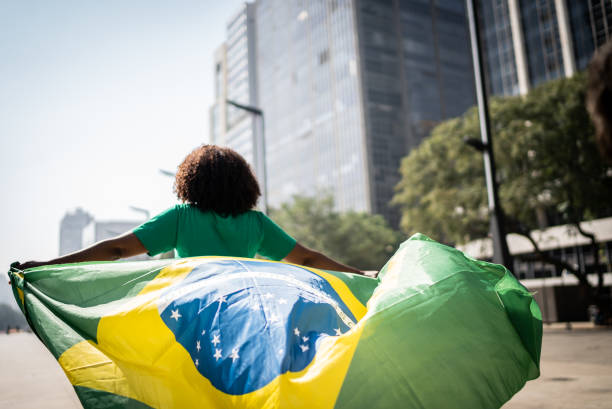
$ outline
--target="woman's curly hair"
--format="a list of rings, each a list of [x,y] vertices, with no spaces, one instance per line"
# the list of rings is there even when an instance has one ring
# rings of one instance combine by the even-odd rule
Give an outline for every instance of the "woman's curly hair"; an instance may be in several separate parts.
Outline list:
[[[202,145],[191,152],[179,166],[174,185],[174,189],[179,199],[204,211],[213,211],[223,216],[235,216],[252,209],[256,204],[258,198],[261,194],[259,185],[250,167],[244,158],[232,149],[213,145]]]
[[[588,67],[588,82],[586,102],[587,108],[595,126],[597,140],[602,155],[606,157],[608,161],[612,162],[612,40],[596,51],[596,52]]]

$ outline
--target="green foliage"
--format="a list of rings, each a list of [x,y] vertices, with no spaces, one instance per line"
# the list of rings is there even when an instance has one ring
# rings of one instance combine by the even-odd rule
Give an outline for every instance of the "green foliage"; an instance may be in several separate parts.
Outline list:
[[[402,240],[402,236],[390,228],[382,216],[369,214],[364,212],[338,212],[334,210],[334,204],[331,196],[327,196],[322,199],[300,196],[294,196],[292,201],[283,205],[278,209],[274,209],[270,213],[274,221],[303,245],[319,251],[339,261],[364,270],[379,270],[395,251]]]
[[[491,100],[490,112],[500,200],[504,210],[510,219],[529,229],[538,228],[538,215],[546,214],[558,222],[572,222],[610,215],[612,207],[612,171],[599,156],[595,143],[594,132],[584,104],[586,80],[582,74],[570,78],[548,82],[523,97],[497,98]],[[392,203],[398,206],[402,211],[401,228],[408,234],[419,231],[441,241],[460,243],[488,234],[488,213],[482,154],[462,142],[464,138],[480,138],[477,108],[472,108],[463,117],[445,121],[435,128],[430,137],[403,159],[400,170],[402,176]],[[508,224],[509,231],[513,231],[513,224]]]

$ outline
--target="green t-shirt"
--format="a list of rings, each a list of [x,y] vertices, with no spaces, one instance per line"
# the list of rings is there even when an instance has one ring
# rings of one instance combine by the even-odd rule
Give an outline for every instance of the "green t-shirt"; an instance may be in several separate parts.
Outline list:
[[[256,254],[275,260],[281,260],[294,248],[296,241],[264,214],[258,211],[250,211],[234,216],[223,217],[212,211],[205,212],[190,204],[179,204],[163,212],[132,230],[147,250],[149,255],[154,255],[176,249],[178,257],[206,256],[210,255],[253,258]]]

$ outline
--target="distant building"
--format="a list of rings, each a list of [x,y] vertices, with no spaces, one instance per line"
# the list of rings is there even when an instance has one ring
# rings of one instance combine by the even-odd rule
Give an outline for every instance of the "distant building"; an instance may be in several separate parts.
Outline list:
[[[66,213],[61,222],[60,227],[60,255],[64,255],[87,247],[99,241],[111,238],[130,231],[134,228],[142,223],[142,221],[96,221],[93,216],[79,208],[75,211]],[[130,260],[147,260],[151,258],[145,254],[144,254],[127,259]]]
[[[93,217],[88,213],[79,208],[78,207],[75,211],[66,213],[60,223],[59,255],[64,255],[83,248],[83,229],[93,221]]]
[[[226,44],[224,43],[216,49],[214,55],[214,104],[210,107],[209,116],[210,133],[211,143],[219,145],[227,145],[226,140],[227,123],[226,118],[227,109],[226,105],[227,93],[227,73],[226,50]]]
[[[530,232],[540,250],[554,258],[558,258],[576,266],[582,273],[591,274],[596,272],[595,257],[588,238],[580,234],[573,225],[560,225]],[[550,277],[561,277],[564,272],[554,265],[538,261],[525,261],[520,259],[534,258],[536,250],[526,237],[516,234],[508,234],[507,239],[510,252],[514,256],[514,264],[511,270],[521,279],[536,279]],[[583,229],[594,234],[599,247],[599,259],[601,271],[612,272],[612,217],[579,223]],[[485,260],[491,260],[493,255],[492,241],[489,237],[475,240],[456,247],[473,257]]]
[[[142,223],[141,221],[98,221],[92,220],[83,230],[83,239],[82,246],[88,246],[102,240],[109,239],[130,231]]]
[[[215,102],[210,111],[211,140],[215,144],[227,146],[239,152],[254,168],[259,177],[261,173],[254,154],[254,140],[257,136],[259,127],[258,120],[252,114],[225,103],[228,99],[244,105],[250,105],[254,106],[258,104],[256,74],[255,25],[255,3],[244,3],[236,14],[230,18],[227,24],[227,39],[214,53]]]
[[[509,249],[513,257],[513,265],[511,269],[524,286],[532,292],[541,310],[543,322],[564,322],[597,320],[596,316],[591,316],[593,307],[588,304],[589,299],[579,285],[579,281],[573,274],[550,263],[539,261],[533,245],[526,237],[510,233],[507,237]],[[602,272],[603,284],[602,295],[612,296],[612,217],[608,217],[580,223],[582,229],[593,234],[596,240],[597,258],[589,239],[579,233],[574,225],[561,225],[533,231],[531,235],[542,253],[554,259],[558,259],[574,266],[587,279],[591,286],[597,287],[599,278],[596,273],[598,269]],[[482,238],[457,247],[474,258],[491,261],[493,254],[492,242],[490,238]],[[599,266],[595,263],[599,260]]]
[[[525,94],[533,87],[553,79],[572,76],[576,71],[585,69],[595,50],[612,37],[612,2],[608,0],[497,0],[479,2],[480,19],[488,86],[489,92],[495,95],[512,95]]]
[[[339,0],[300,2],[280,0],[258,0],[254,3],[245,3],[227,25],[227,41],[215,53],[215,104],[211,109],[211,134],[215,143],[235,148],[257,168],[253,146],[258,134],[257,118],[226,104],[226,99],[261,108],[265,115],[265,135],[269,201],[273,207],[287,201],[295,194],[313,195],[325,190],[333,195],[338,210],[355,210],[383,214],[393,225],[398,223],[398,211],[388,205],[399,178],[399,162],[443,120],[460,115],[475,102],[472,64],[464,1],[454,0]],[[594,51],[612,36],[612,3],[608,0],[490,0],[477,2],[488,90],[493,95],[519,95],[548,80],[570,75],[585,68]]]
[[[215,142],[233,147],[254,162],[252,136],[257,136],[256,117],[223,105],[225,98],[260,107],[265,115],[265,133],[269,199],[273,207],[286,202],[295,194],[314,195],[321,191],[332,193],[338,210],[356,210],[382,214],[395,225],[399,214],[388,205],[400,176],[398,170],[401,158],[422,141],[439,121],[462,114],[474,102],[473,77],[463,2],[423,0],[341,0],[302,2],[290,2],[282,0],[260,0],[243,6],[228,24],[228,38],[215,54],[215,89],[217,100],[211,111],[211,134]]]

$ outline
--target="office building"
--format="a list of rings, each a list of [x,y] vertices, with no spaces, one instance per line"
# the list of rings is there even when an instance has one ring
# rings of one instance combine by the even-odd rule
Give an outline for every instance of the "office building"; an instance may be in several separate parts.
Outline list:
[[[91,215],[80,208],[78,208],[71,212],[67,212],[62,219],[60,223],[59,252],[60,256],[79,250],[83,248],[83,229],[94,220]]]
[[[273,206],[288,201],[293,194],[312,195],[324,190],[333,194],[338,209],[365,211],[382,214],[394,225],[398,222],[398,213],[388,205],[398,181],[400,160],[427,135],[436,124],[447,118],[460,115],[474,103],[473,77],[464,5],[459,1],[390,0],[386,1],[360,0],[306,1],[261,0],[256,3],[257,76],[259,105],[266,115],[266,147],[270,201]]]
[[[612,37],[612,0],[489,0],[479,2],[480,20],[489,92],[494,95],[511,95],[526,94],[531,88],[547,81],[565,76],[570,77],[576,72],[586,68],[595,50]]]
[[[254,149],[260,131],[259,118],[225,103],[226,99],[261,108],[266,118],[265,141],[269,199],[273,207],[289,201],[294,194],[313,195],[323,192],[332,193],[338,210],[356,210],[382,214],[395,225],[399,216],[388,204],[399,178],[398,168],[402,157],[419,144],[441,120],[460,115],[474,103],[473,76],[464,1],[452,0],[317,0],[308,1],[258,0],[254,3],[245,3],[227,24],[227,40],[215,53],[215,103],[211,110],[211,133],[213,142],[237,149],[254,166],[260,179],[262,175]],[[571,75],[586,67],[595,49],[610,39],[612,31],[612,0],[487,0],[477,2],[488,90],[491,95],[519,95],[548,80]]]
[[[259,119],[248,112],[237,108],[226,103],[228,99],[244,105],[253,106],[258,104],[257,95],[254,23],[255,3],[244,3],[236,14],[229,19],[226,28],[227,37],[225,42],[216,50],[214,58],[214,82],[215,102],[210,111],[210,129],[211,139],[214,144],[227,146],[242,154],[245,158],[255,169],[256,173],[261,174],[254,153],[254,140],[257,136],[260,128]]]
[[[226,122],[227,77],[226,46],[224,42],[215,50],[214,57],[214,102],[209,111],[209,130],[211,143],[219,145],[227,145],[226,140],[227,120]]]
[[[80,250],[100,241],[118,236],[127,232],[140,225],[143,221],[96,221],[92,215],[78,207],[75,211],[66,213],[60,223],[60,243],[59,254],[60,256]],[[127,260],[147,260],[151,258],[145,254],[140,255],[128,258]]]

